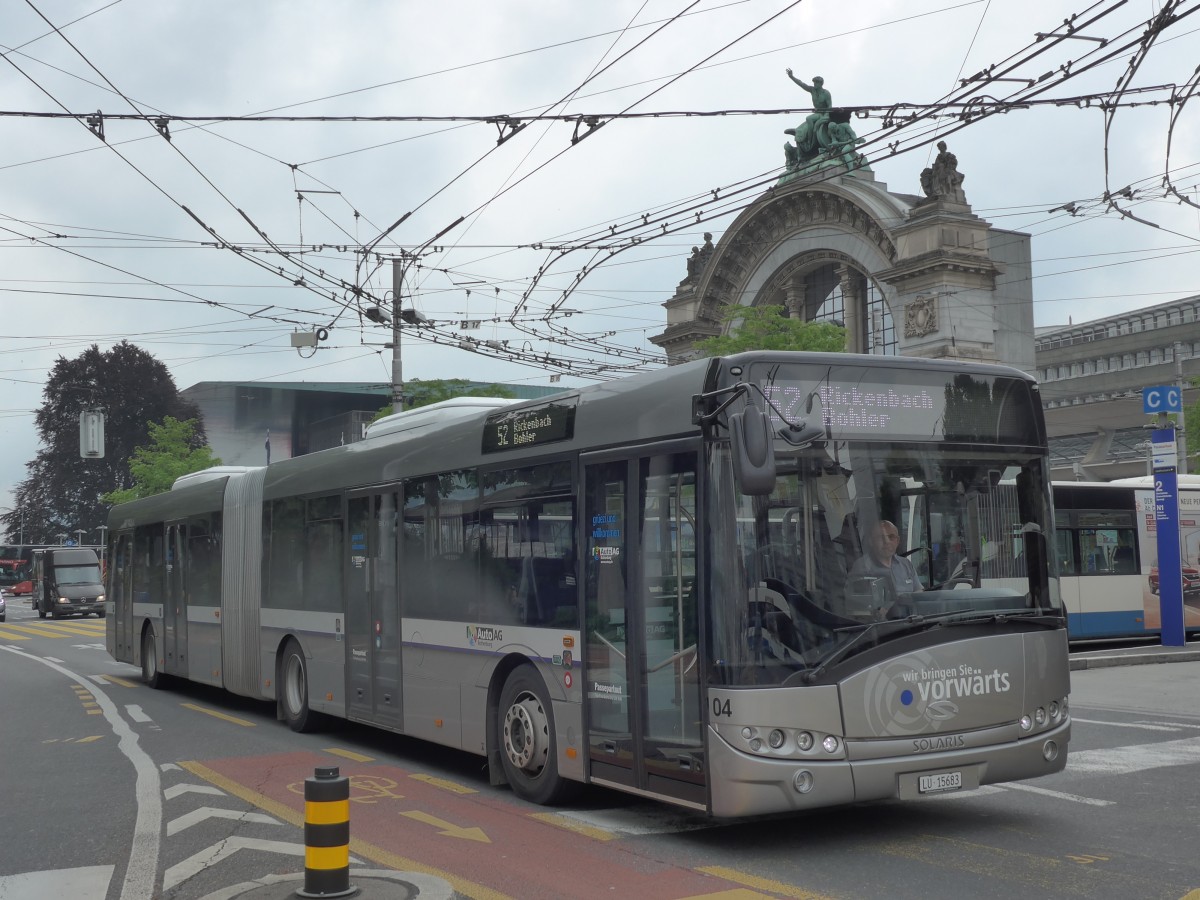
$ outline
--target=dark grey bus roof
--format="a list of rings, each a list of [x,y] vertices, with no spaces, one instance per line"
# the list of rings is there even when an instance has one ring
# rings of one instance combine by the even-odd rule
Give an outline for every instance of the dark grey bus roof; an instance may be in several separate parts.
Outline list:
[[[405,478],[476,466],[526,465],[582,448],[599,451],[607,447],[699,436],[700,428],[692,422],[692,396],[705,390],[710,367],[746,367],[759,362],[789,362],[802,365],[943,371],[948,377],[965,371],[1035,383],[1028,374],[1009,367],[957,361],[831,353],[785,353],[770,351],[752,351],[721,358],[698,360],[515,403],[494,410],[481,409],[432,428],[384,434],[366,440],[272,463],[265,473],[262,497],[267,500],[398,481]],[[483,424],[489,415],[504,415],[557,403],[576,406],[573,438],[528,449],[482,453]],[[226,481],[237,474],[214,478],[115,508],[109,521],[112,528],[128,527],[142,521],[162,521],[196,512],[220,509]]]

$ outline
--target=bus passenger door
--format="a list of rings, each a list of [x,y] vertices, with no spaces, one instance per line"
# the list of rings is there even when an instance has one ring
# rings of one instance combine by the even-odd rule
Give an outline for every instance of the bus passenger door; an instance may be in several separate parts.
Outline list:
[[[695,453],[687,452],[595,463],[586,468],[586,608],[584,676],[589,742],[589,771],[593,781],[611,783],[705,807],[706,795],[697,612],[697,474]]]
[[[107,650],[114,659],[131,663],[134,659],[134,643],[136,639],[133,629],[133,593],[132,570],[134,541],[132,532],[118,534],[111,545],[108,562],[108,600],[112,602],[112,610],[107,628]]]
[[[165,674],[187,676],[187,610],[184,573],[186,568],[183,556],[185,523],[167,525],[165,555],[166,580],[163,610],[163,633],[164,657],[163,670]]]
[[[401,723],[400,656],[397,567],[397,493],[393,490],[352,493],[348,499],[345,581],[346,613],[346,667],[348,714],[349,718],[389,727],[399,727]]]

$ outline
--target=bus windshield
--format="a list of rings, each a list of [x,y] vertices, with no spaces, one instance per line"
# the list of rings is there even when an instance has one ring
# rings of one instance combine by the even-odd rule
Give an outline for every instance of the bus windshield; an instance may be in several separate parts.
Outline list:
[[[956,623],[992,623],[995,628],[1013,617],[1061,626],[1061,603],[1046,544],[1053,531],[1049,481],[1043,454],[1034,450],[974,447],[948,443],[891,442],[834,439],[798,449],[776,447],[777,481],[771,495],[747,497],[728,481],[722,449],[715,451],[712,490],[729,492],[712,506],[728,513],[714,523],[712,580],[713,648],[717,681],[733,684],[783,683],[799,672],[810,682],[835,661],[902,636]]]

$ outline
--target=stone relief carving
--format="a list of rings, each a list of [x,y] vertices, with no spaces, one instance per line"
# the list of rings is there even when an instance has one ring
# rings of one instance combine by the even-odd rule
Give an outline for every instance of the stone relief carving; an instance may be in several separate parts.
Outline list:
[[[938,331],[938,318],[937,297],[920,297],[906,304],[904,308],[905,316],[904,333],[906,338],[916,338],[923,337]]]

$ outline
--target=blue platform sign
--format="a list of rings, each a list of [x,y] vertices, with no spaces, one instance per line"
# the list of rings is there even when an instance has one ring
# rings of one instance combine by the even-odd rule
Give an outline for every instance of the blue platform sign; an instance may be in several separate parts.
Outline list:
[[[1149,414],[1159,413],[1182,412],[1182,400],[1180,388],[1174,386],[1167,385],[1142,388],[1143,402],[1143,412]]]
[[[1154,499],[1158,557],[1161,642],[1163,646],[1185,646],[1181,553],[1180,549],[1177,477],[1175,467],[1171,465],[1154,471]],[[1160,429],[1152,432],[1152,443],[1175,443],[1175,429]]]

